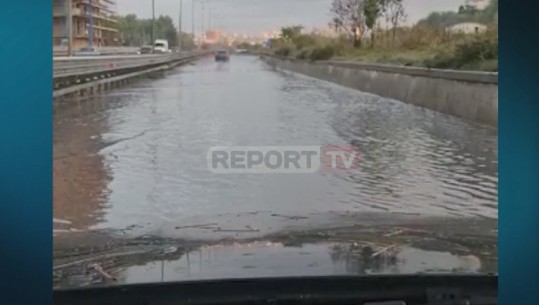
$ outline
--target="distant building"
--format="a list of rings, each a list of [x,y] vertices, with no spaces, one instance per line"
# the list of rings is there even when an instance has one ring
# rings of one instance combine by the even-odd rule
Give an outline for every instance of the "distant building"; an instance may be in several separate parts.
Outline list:
[[[451,33],[459,33],[470,34],[479,33],[483,32],[487,30],[487,26],[483,24],[479,23],[471,22],[462,22],[464,23],[460,23],[452,25],[446,28],[447,31]]]
[[[217,30],[207,30],[205,34],[205,38],[206,42],[211,43],[213,43],[219,41],[223,38],[223,34],[221,31]]]
[[[53,46],[66,46],[68,37],[67,26],[68,3],[71,3],[72,33],[72,44],[73,48],[87,47],[89,43],[90,33],[93,33],[93,46],[114,46],[119,45],[119,33],[117,20],[114,18],[116,7],[116,0],[53,0]]]

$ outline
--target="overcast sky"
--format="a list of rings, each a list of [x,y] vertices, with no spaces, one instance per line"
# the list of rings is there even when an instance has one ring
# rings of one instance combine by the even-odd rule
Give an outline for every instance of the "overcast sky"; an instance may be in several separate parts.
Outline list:
[[[209,12],[207,8],[212,10],[213,19],[212,23],[229,32],[234,32],[252,34],[257,34],[287,25],[301,24],[307,27],[323,27],[327,25],[330,19],[329,9],[332,0],[205,0],[205,28],[207,25]],[[409,22],[413,23],[426,16],[433,11],[445,11],[449,10],[456,11],[465,0],[404,0]],[[151,4],[152,0],[117,0],[117,7],[118,13],[123,15],[133,13],[142,18],[150,18],[152,13]],[[155,0],[155,15],[170,15],[177,26],[179,14],[180,0]],[[192,6],[193,0],[183,0],[183,17],[182,26],[185,31],[190,31],[192,27]],[[195,0],[195,31],[201,31],[201,0]]]

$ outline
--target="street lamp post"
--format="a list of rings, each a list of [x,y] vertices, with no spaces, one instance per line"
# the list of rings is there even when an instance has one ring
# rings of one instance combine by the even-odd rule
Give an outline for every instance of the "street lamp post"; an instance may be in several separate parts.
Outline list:
[[[73,25],[72,8],[72,0],[66,0],[66,22],[67,40],[68,38],[67,47],[67,55],[70,56],[72,55],[72,48],[73,34],[73,30],[72,23]]]
[[[93,4],[92,0],[89,0],[87,9],[89,22],[88,25],[88,47],[91,48],[93,47],[93,23]]]
[[[201,1],[201,41],[203,41],[205,37],[204,28],[204,6],[205,2],[203,1]]]
[[[194,43],[195,35],[195,1],[197,0],[192,0],[192,35],[193,41]]]
[[[212,15],[213,9],[209,8],[211,9],[208,9],[209,13],[208,14],[208,30],[211,31],[212,31],[211,20],[212,22]]]
[[[178,19],[179,25],[179,34],[178,43],[179,51],[183,50],[182,49],[182,20],[183,4],[183,0],[179,0],[179,21]]]
[[[204,29],[204,13],[205,9],[204,5],[206,1],[207,0],[192,0],[192,32],[193,38],[194,40],[196,35],[195,32],[195,17],[196,3],[200,3],[201,5],[201,30],[200,41],[202,42],[205,36]]]
[[[155,0],[152,0],[152,14],[151,33],[151,39],[152,49],[152,53],[155,53]]]

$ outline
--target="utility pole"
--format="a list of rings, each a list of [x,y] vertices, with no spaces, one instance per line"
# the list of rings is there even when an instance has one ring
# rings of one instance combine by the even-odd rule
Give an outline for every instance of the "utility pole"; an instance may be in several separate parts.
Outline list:
[[[179,38],[178,43],[179,49],[181,52],[182,48],[182,24],[183,0],[179,0],[179,6],[180,4],[179,13]]]
[[[94,39],[93,30],[93,4],[92,0],[89,0],[87,9],[89,21],[88,30],[88,47],[91,48],[93,47],[93,37]]]
[[[195,42],[195,0],[192,0],[192,33],[193,45]]]
[[[155,0],[152,0],[152,16],[151,33],[151,37],[152,51],[152,55],[155,51]]]
[[[205,36],[204,29],[204,3],[202,0],[201,5],[201,42],[203,41]]]
[[[212,10],[210,7],[208,10],[207,8],[208,14],[208,25],[206,31],[211,31],[211,10]]]
[[[209,10],[208,19],[208,30],[211,31],[213,30],[211,22],[212,21],[212,17],[213,9],[211,9]]]
[[[68,43],[67,48],[67,55],[70,56],[72,55],[72,48],[73,32],[72,21],[73,23],[72,10],[72,0],[66,0],[66,27]]]

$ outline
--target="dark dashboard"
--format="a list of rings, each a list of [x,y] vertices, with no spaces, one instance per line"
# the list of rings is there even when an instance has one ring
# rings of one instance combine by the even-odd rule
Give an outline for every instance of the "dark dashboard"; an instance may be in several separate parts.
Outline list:
[[[497,275],[430,275],[372,276],[289,277],[280,278],[240,279],[142,284],[55,290],[53,293],[55,305],[161,305],[184,304],[211,305],[216,304],[299,304],[360,305],[497,305]]]

